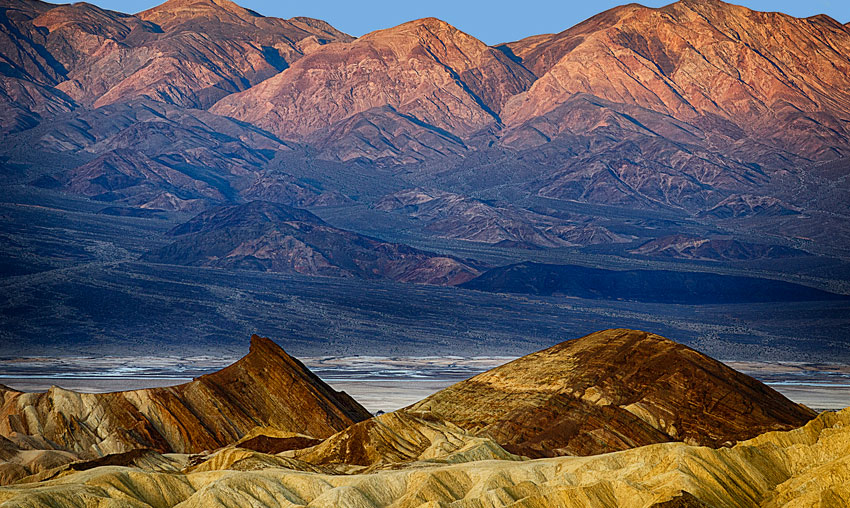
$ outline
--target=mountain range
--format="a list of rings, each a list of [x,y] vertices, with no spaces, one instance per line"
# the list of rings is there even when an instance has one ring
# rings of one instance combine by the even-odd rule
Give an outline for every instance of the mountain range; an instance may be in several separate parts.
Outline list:
[[[353,39],[323,22],[305,18],[281,19],[264,17],[226,0],[172,0],[136,15],[126,15],[83,4],[56,6],[36,1],[6,1],[3,46],[7,133],[26,130],[53,112],[78,111],[146,99],[182,108],[206,110],[262,128],[282,140],[306,144],[330,160],[385,159],[402,164],[482,152],[520,162],[523,149],[553,147],[588,166],[580,180],[564,179],[565,166],[558,167],[536,190],[547,196],[602,197],[649,206],[705,205],[746,189],[751,190],[800,165],[846,156],[850,33],[845,26],[825,16],[801,19],[775,13],[761,13],[716,1],[681,1],[657,10],[634,5],[612,9],[563,32],[491,47],[434,17],[418,20]],[[629,160],[609,160],[611,153],[635,151]],[[655,169],[653,179],[642,180],[640,168]]]
[[[527,208],[540,199],[671,211],[707,226],[732,217],[764,217],[769,234],[786,239],[818,237],[818,216],[846,217],[846,203],[818,191],[824,187],[844,190],[850,104],[850,31],[825,15],[800,19],[776,13],[760,13],[718,1],[681,1],[659,9],[630,5],[613,9],[557,34],[543,35],[491,47],[439,19],[425,18],[353,38],[318,20],[269,18],[225,0],[173,0],[132,16],[84,4],[55,6],[41,2],[5,0],[2,40],[5,159],[32,167],[32,183],[127,206],[197,212],[217,205],[263,199],[301,207],[380,199],[380,189],[363,181],[355,190],[335,183],[330,162],[360,164],[369,176],[386,167],[389,186],[421,185],[475,199],[496,200],[499,206]],[[584,244],[619,240],[616,234],[569,233],[565,241],[543,234],[527,240],[449,230],[437,234],[483,242],[516,241],[548,247],[566,242]],[[532,228],[542,219],[521,211],[511,219],[521,228]],[[40,167],[33,151],[64,161],[55,168]],[[838,164],[829,174],[814,168],[823,163]],[[792,230],[785,213],[802,214]]]
[[[850,28],[824,15],[805,18],[755,11],[716,0],[683,0],[658,9],[631,4],[611,9],[561,32],[490,46],[442,20],[425,17],[354,38],[315,18],[270,18],[226,0],[173,0],[133,15],[81,3],[56,5],[34,0],[0,0],[0,182],[11,191],[3,224],[2,265],[34,294],[47,294],[44,274],[79,264],[117,263],[137,281],[181,267],[211,269],[235,278],[246,271],[485,288],[502,293],[537,284],[534,273],[510,268],[519,265],[575,266],[614,273],[633,270],[640,281],[668,271],[679,285],[709,280],[718,297],[688,300],[692,304],[740,302],[740,276],[753,278],[744,292],[767,295],[781,282],[805,287],[788,301],[832,300],[850,293],[850,178]],[[8,315],[28,330],[48,310],[10,305]],[[92,231],[46,225],[56,216],[82,214]],[[72,287],[112,286],[75,271]],[[564,286],[530,292],[586,298],[584,290],[566,291]],[[502,270],[529,280],[493,285]],[[643,301],[639,291],[625,300]]]

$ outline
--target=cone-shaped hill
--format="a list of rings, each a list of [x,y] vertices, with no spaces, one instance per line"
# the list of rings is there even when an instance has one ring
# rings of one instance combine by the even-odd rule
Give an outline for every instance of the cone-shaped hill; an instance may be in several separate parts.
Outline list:
[[[812,410],[794,403],[764,384],[694,350],[655,334],[631,330],[615,329],[594,333],[521,358],[440,391],[404,410],[452,423],[474,434],[487,435],[511,452],[532,457],[563,455],[589,455],[631,448],[659,442],[678,441],[716,447],[751,438],[768,431],[799,427],[816,416]]]
[[[0,385],[0,436],[17,439],[29,436],[55,444],[56,448],[74,453],[82,457],[94,457],[147,447],[162,452],[195,453],[219,448],[238,440],[255,427],[262,426],[324,439],[358,421],[368,419],[371,414],[346,394],[335,391],[269,339],[253,336],[249,354],[225,369],[177,386],[124,392],[96,394],[78,393],[56,387],[42,393],[21,393]]]

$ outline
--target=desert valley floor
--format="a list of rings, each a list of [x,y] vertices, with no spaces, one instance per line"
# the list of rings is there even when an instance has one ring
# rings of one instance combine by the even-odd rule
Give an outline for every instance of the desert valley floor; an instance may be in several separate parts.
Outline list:
[[[510,361],[514,357],[428,357],[424,358],[408,357],[301,357],[304,364],[335,389],[347,392],[372,413],[393,411],[409,405],[453,384]],[[0,360],[0,383],[22,391],[43,391],[55,386],[85,393],[98,393],[168,386],[189,382],[194,377],[212,372],[233,362],[238,358],[158,358],[154,357],[144,358],[49,358],[21,358]],[[845,364],[808,364],[800,362],[753,362],[727,361],[728,366],[762,381],[792,400],[820,410],[835,410],[850,407],[850,368]]]

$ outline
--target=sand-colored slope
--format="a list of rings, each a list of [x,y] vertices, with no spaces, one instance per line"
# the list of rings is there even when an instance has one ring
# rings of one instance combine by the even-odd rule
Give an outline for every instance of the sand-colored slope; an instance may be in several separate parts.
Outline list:
[[[336,465],[355,466],[341,470],[350,471],[374,470],[379,468],[408,466],[412,463],[422,462],[459,463],[493,459],[506,460],[520,460],[520,457],[511,454],[487,437],[475,436],[454,425],[439,420],[427,419],[401,411],[378,416],[351,426],[313,447],[293,451],[283,454],[316,465]]]
[[[846,507],[850,497],[848,477],[850,450],[850,409],[837,413],[825,413],[798,430],[768,433],[730,448],[715,449],[678,443],[667,443],[590,457],[566,457],[517,462],[492,460],[451,465],[439,465],[358,475],[329,475],[270,468],[254,471],[211,471],[186,475],[174,473],[147,473],[133,468],[105,467],[82,472],[40,484],[0,488],[0,507],[84,506],[94,508],[123,506],[146,507],[197,507],[288,506],[371,508],[445,507],[460,508],[517,507],[718,507]]]
[[[335,391],[270,340],[253,336],[249,354],[229,367],[179,386],[103,394],[83,394],[55,387],[44,393],[22,393],[0,386],[0,436],[37,436],[46,440],[51,447],[76,453],[85,458],[143,448],[166,452],[195,453],[219,448],[238,440],[255,427],[262,426],[324,438],[372,415],[345,393]]]

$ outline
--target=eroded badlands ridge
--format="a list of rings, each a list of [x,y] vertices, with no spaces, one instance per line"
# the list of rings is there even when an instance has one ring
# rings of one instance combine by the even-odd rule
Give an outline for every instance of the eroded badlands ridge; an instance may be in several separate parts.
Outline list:
[[[324,438],[372,415],[344,392],[336,392],[269,339],[253,336],[249,354],[229,367],[179,386],[103,394],[82,394],[55,387],[44,393],[22,393],[3,387],[0,391],[0,435],[28,448],[53,448],[89,458],[146,447],[161,452],[193,453],[216,449],[236,441],[258,425],[320,438]]]
[[[598,332],[519,359],[455,385],[405,409],[374,417],[343,393],[332,390],[270,340],[253,336],[250,354],[230,367],[177,387],[98,395],[79,394],[55,388],[40,395],[3,390],[0,450],[0,483],[13,486],[0,488],[0,501],[12,506],[109,506],[110,502],[143,506],[236,506],[263,505],[384,507],[435,506],[458,501],[457,506],[680,506],[781,506],[798,496],[847,496],[841,471],[846,464],[850,413],[824,414],[799,430],[781,433],[807,423],[815,414],[762,384],[699,353],[660,336],[635,330],[616,329]],[[528,459],[572,454],[597,456]],[[735,442],[764,433],[752,441]]]

